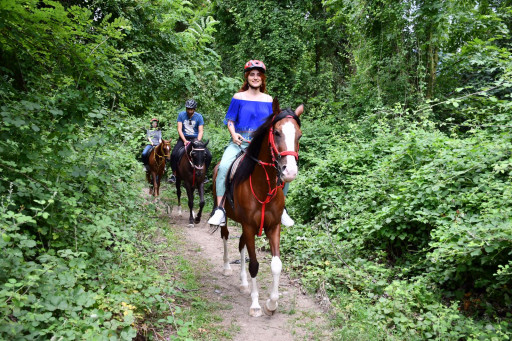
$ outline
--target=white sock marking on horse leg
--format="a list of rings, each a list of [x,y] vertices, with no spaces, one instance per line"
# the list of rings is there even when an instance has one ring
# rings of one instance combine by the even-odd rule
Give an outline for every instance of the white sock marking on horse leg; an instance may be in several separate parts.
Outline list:
[[[260,306],[258,301],[259,297],[256,278],[251,278],[252,280],[252,288],[251,295],[252,303],[250,309],[250,315],[254,317],[262,316],[261,315],[261,306]]]
[[[246,252],[246,248],[244,245],[244,247],[241,251],[241,270],[240,275],[241,283],[240,290],[243,292],[249,292],[249,284],[247,280],[247,273],[245,263],[246,265],[245,258]]]
[[[279,293],[278,291],[280,276],[282,269],[282,262],[278,256],[273,256],[271,263],[271,270],[273,278],[272,289],[271,288],[270,298],[267,302],[267,306],[268,310],[272,311],[276,310],[277,306],[277,302],[279,298]]]
[[[223,259],[224,263],[224,270],[223,274],[227,276],[228,275],[231,273],[231,268],[229,263],[228,254],[228,243],[227,239],[221,238],[223,239],[224,249],[224,255]]]

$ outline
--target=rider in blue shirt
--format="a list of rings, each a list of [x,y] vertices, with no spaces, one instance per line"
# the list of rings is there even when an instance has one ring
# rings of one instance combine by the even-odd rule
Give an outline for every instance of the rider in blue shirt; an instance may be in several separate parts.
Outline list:
[[[252,132],[256,130],[272,113],[272,97],[265,93],[266,87],[266,77],[265,75],[266,67],[263,62],[256,60],[251,60],[245,64],[244,71],[245,81],[238,93],[233,96],[224,121],[227,126],[232,138],[232,140],[226,148],[223,155],[217,172],[216,185],[217,207],[212,216],[208,221],[209,225],[221,226],[225,226],[225,212],[222,203],[225,192],[225,180],[230,166],[240,151],[248,147]],[[281,219],[281,223],[286,226],[291,226],[295,223],[289,216],[285,208]],[[288,190],[289,183],[286,183],[283,191],[286,196]]]
[[[194,110],[197,108],[197,102],[193,99],[188,99],[185,104],[186,110],[179,113],[177,120],[177,128],[179,136],[180,137],[175,145],[171,154],[171,168],[173,173],[167,181],[173,183],[176,181],[176,171],[178,163],[179,150],[189,142],[195,139],[202,140],[203,134],[204,121],[202,115]],[[212,158],[210,151],[206,148],[206,168],[207,170]]]

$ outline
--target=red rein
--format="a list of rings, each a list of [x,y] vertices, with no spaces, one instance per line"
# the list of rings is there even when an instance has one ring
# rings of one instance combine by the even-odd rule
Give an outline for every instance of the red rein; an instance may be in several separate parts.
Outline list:
[[[271,153],[272,159],[272,163],[268,163],[260,161],[257,163],[262,166],[265,172],[267,182],[269,190],[266,197],[264,201],[260,200],[256,195],[253,188],[252,181],[252,173],[249,178],[250,182],[250,187],[253,195],[258,202],[262,205],[262,209],[260,227],[258,234],[259,238],[261,236],[263,231],[264,223],[265,208],[266,204],[273,200],[277,193],[278,188],[284,188],[284,182],[280,185],[276,185],[272,190],[269,177],[266,166],[274,167],[282,156],[293,155],[298,162],[298,152],[293,151],[289,151],[279,152],[275,144],[273,130],[273,124],[269,131],[269,146]],[[293,116],[289,115],[285,118],[294,118]]]

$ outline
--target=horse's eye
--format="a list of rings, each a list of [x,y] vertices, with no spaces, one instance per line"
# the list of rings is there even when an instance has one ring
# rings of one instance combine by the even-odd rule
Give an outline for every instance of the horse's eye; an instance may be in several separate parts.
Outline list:
[[[281,133],[279,131],[275,131],[275,136],[277,137],[281,137]]]

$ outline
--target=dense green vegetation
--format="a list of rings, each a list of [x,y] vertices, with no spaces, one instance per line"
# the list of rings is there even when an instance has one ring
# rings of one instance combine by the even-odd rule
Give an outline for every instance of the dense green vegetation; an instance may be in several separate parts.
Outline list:
[[[333,323],[338,339],[496,339],[510,339],[512,296],[512,161],[511,156],[512,134],[512,0],[461,1],[350,1],[346,0],[254,1],[117,0],[95,1],[7,0],[0,2],[0,235],[0,339],[131,339],[137,334],[169,323],[174,336],[184,338],[201,323],[168,317],[180,310],[175,301],[187,300],[158,268],[152,229],[146,226],[155,207],[145,205],[140,190],[142,170],[136,159],[144,142],[144,130],[150,117],[160,116],[165,137],[176,137],[173,122],[185,99],[194,96],[205,119],[215,161],[219,159],[227,137],[221,121],[231,97],[241,83],[241,68],[248,59],[262,59],[268,66],[269,93],[289,107],[305,102],[300,177],[292,184],[287,206],[298,223],[282,233],[284,264],[301,274],[305,285],[328,296],[332,303]]]

